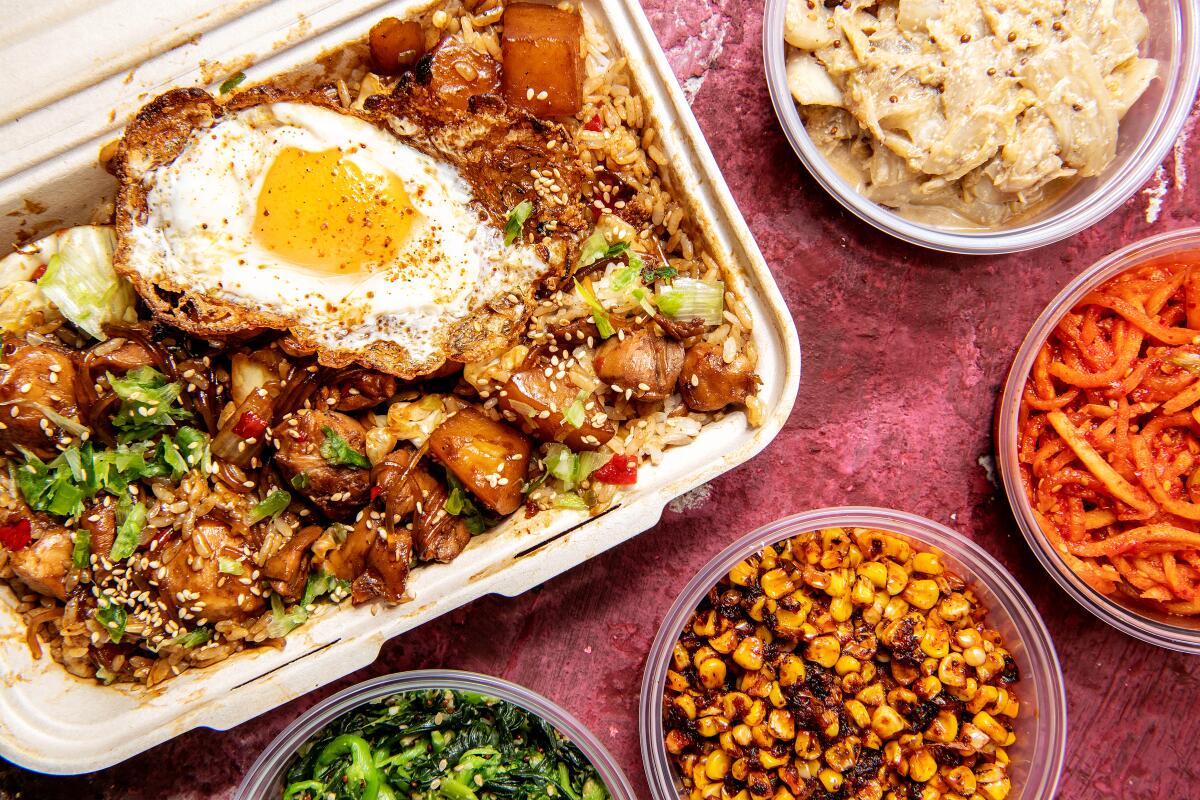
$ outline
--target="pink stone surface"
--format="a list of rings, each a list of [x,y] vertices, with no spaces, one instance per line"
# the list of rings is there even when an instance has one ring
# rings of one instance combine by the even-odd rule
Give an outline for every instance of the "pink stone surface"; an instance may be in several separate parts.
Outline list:
[[[641,796],[648,797],[637,741],[639,686],[647,650],[667,607],[697,568],[741,533],[788,513],[829,505],[861,503],[896,507],[946,523],[980,542],[1015,574],[1039,607],[1058,647],[1067,684],[1071,724],[1061,799],[1181,800],[1198,795],[1200,660],[1160,650],[1124,636],[1085,613],[1045,575],[1022,539],[992,475],[991,414],[999,386],[1016,348],[1039,311],[1070,278],[1111,250],[1147,235],[1198,223],[1200,184],[1188,182],[1188,169],[1200,179],[1200,161],[1186,141],[1200,109],[1156,178],[1105,222],[1061,244],[1027,254],[984,259],[939,255],[899,244],[855,219],[820,189],[790,151],[771,109],[761,65],[761,6],[756,3],[710,0],[687,4],[647,0],[646,10],[732,190],[798,322],[805,367],[795,411],[777,440],[755,460],[673,502],[656,528],[517,599],[487,597],[387,644],[375,665],[228,732],[195,731],[102,773],[74,778],[46,778],[0,764],[0,800],[12,797],[78,800],[227,798],[261,749],[291,720],[322,697],[368,677],[412,668],[447,667],[491,673],[524,684],[561,703],[592,729],[615,754]]]

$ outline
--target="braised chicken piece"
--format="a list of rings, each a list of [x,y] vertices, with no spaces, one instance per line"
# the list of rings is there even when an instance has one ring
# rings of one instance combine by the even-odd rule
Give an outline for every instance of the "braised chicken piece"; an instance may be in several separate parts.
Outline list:
[[[78,524],[90,534],[90,554],[107,558],[111,552],[116,534],[116,518],[115,511],[116,505],[110,497],[106,497],[101,501],[95,503],[85,511]]]
[[[521,488],[527,472],[532,448],[530,440],[522,433],[503,423],[492,419],[474,407],[466,406],[440,424],[430,435],[428,442],[430,453],[460,481],[489,509],[499,515],[509,515],[524,503]]]
[[[702,342],[687,350],[679,380],[679,388],[683,399],[688,408],[694,411],[709,412],[720,410],[731,404],[740,404],[757,391],[759,380],[755,374],[753,365],[744,353],[739,353],[730,364],[723,359],[723,346],[714,343]]]
[[[325,571],[341,580],[353,581],[364,571],[367,555],[374,540],[379,537],[383,526],[377,516],[368,511],[363,513],[346,535],[338,547],[327,552],[319,560]]]
[[[8,563],[16,575],[32,590],[40,594],[65,601],[68,595],[67,580],[72,567],[73,541],[71,533],[51,516],[40,513],[28,513],[32,542],[21,549],[9,551]],[[8,515],[12,518],[2,522],[7,525],[17,521],[17,515]]]
[[[321,509],[324,514],[334,520],[343,520],[352,516],[366,504],[369,496],[369,462],[365,454],[365,434],[361,425],[350,417],[340,413],[303,409],[279,424],[271,431],[276,449],[274,461],[287,482]]]
[[[448,494],[447,487],[422,465],[415,451],[408,447],[402,447],[384,458],[372,469],[372,483],[380,489],[387,518],[395,520],[413,515],[412,538],[417,557],[422,560],[448,562],[454,559],[469,543],[471,535],[464,521],[444,510]]]
[[[354,412],[376,407],[388,400],[395,394],[397,382],[394,376],[379,372],[367,370],[357,370],[352,376],[322,388],[314,405],[318,408],[331,408],[341,412]]]
[[[142,366],[157,367],[154,356],[149,349],[137,341],[120,337],[114,337],[94,345],[85,352],[83,362],[90,370],[94,380],[109,372],[120,375]]]
[[[443,104],[461,111],[467,111],[472,97],[497,93],[500,87],[500,64],[491,57],[476,50],[457,37],[446,37],[434,48],[430,58],[417,67],[418,79],[428,78],[430,89]]]
[[[608,420],[601,403],[594,393],[581,391],[567,373],[567,369],[543,347],[534,347],[519,368],[512,373],[499,395],[501,407],[515,414],[532,429],[537,437],[543,441],[565,443],[573,450],[595,450],[610,440],[616,432],[615,424]]]
[[[375,598],[381,598],[396,603],[403,600],[410,567],[412,540],[408,532],[401,527],[386,533],[383,537],[376,535],[367,554],[365,571],[354,580],[351,587],[352,603],[359,604]]]
[[[16,455],[18,446],[24,447],[45,460],[58,454],[56,445],[74,437],[46,415],[47,410],[69,419],[78,419],[75,383],[76,370],[69,351],[57,345],[46,343],[34,344],[22,338],[5,338],[0,349],[0,426],[0,451]]]
[[[323,566],[329,573],[342,580],[351,581],[351,598],[356,605],[377,597],[397,602],[403,598],[410,564],[412,543],[409,533],[405,528],[396,525],[393,531],[386,531],[380,514],[367,511],[362,514],[339,547],[324,555]]]
[[[190,539],[174,538],[159,550],[162,567],[150,574],[157,580],[160,597],[170,613],[178,617],[181,610],[187,610],[189,622],[203,619],[210,623],[227,620],[246,621],[262,611],[265,601],[239,580],[239,576],[220,572],[220,560],[242,562],[248,576],[253,567],[245,555],[247,546],[243,538],[233,533],[228,525],[212,516],[207,516],[197,520]]]
[[[597,376],[607,384],[631,392],[633,396],[641,400],[655,401],[664,399],[672,394],[684,363],[684,348],[678,342],[659,336],[649,329],[644,327],[608,339],[596,350],[593,361]]]
[[[307,582],[310,564],[308,557],[310,547],[323,533],[322,526],[310,525],[299,530],[272,555],[262,567],[262,575],[270,580],[272,589],[286,599],[295,600],[301,596]]]

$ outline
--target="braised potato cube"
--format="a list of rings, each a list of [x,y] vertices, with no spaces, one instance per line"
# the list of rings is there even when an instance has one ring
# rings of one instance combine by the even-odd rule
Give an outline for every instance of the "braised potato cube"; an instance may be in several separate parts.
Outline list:
[[[527,3],[514,3],[506,7],[503,16],[502,56],[503,70],[502,84],[504,97],[509,104],[526,110],[539,117],[575,115],[580,109],[582,104],[583,63],[581,57],[582,19],[578,13],[561,10],[552,6]]]
[[[492,58],[475,50],[456,37],[447,37],[440,42],[434,50],[430,64],[430,88],[444,104],[463,111],[468,109],[469,101],[472,96],[497,93],[500,88],[500,65]]]
[[[542,441],[564,443],[573,450],[594,450],[609,441],[615,433],[615,426],[603,413],[603,408],[593,393],[582,393],[567,375],[559,378],[545,350],[535,348],[505,384],[500,397],[500,405],[525,421]],[[548,368],[552,370],[550,375],[545,375]]]
[[[520,507],[523,501],[521,486],[526,475],[531,453],[531,442],[525,435],[505,424],[491,419],[475,408],[467,406],[447,419],[432,432],[428,441],[430,454],[449,469],[451,473],[489,509],[500,515],[508,515]]]
[[[425,36],[420,24],[414,21],[402,21],[394,17],[386,17],[372,27],[369,34],[369,42],[372,70],[382,74],[397,74],[415,63],[424,54]]]

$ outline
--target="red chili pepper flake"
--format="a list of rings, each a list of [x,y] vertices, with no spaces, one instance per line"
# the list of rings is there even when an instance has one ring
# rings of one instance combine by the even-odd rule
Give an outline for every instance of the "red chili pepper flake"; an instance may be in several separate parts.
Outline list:
[[[381,493],[381,486],[371,486],[370,491],[369,498],[371,502],[375,501]]]
[[[637,455],[614,455],[608,462],[593,472],[591,477],[595,480],[604,483],[619,485],[628,485],[635,484],[637,480],[638,460]]]
[[[47,269],[47,264],[40,264],[35,270],[31,277],[31,281],[36,281],[43,277]]]
[[[267,422],[252,411],[246,411],[242,415],[232,430],[235,434],[244,439],[256,438],[262,434],[267,428]]]
[[[603,123],[599,114],[595,114],[584,126],[584,129],[595,132],[600,132],[603,128]]]
[[[23,518],[16,523],[8,526],[0,526],[0,544],[11,551],[19,551],[24,549],[32,542],[31,531],[31,524],[29,518]]]

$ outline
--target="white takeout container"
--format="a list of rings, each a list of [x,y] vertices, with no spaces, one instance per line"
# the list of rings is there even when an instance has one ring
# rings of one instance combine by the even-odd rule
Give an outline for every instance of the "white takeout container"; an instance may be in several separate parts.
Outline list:
[[[573,511],[544,513],[529,521],[520,516],[474,541],[454,563],[423,566],[414,571],[410,585],[414,601],[373,612],[370,606],[327,608],[287,638],[285,648],[248,651],[210,668],[193,670],[152,689],[101,685],[73,678],[47,655],[33,662],[11,592],[0,589],[0,756],[25,767],[54,774],[80,774],[111,765],[198,726],[225,730],[371,663],[386,640],[488,593],[517,595],[655,525],[667,501],[751,458],[776,436],[793,406],[801,368],[796,330],[777,287],[739,212],[636,0],[584,0],[590,14],[610,30],[610,43],[624,52],[657,121],[661,146],[673,163],[682,191],[715,256],[740,267],[745,299],[753,314],[766,419],[760,428],[749,429],[741,412],[730,414],[704,430],[694,443],[668,451],[661,465],[640,471],[638,484],[614,509],[594,519]],[[187,0],[156,3],[152,15],[136,0],[116,0],[100,5],[70,0],[32,9],[4,0],[0,6],[13,26],[0,32],[0,58],[9,77],[0,102],[0,209],[0,238],[89,221],[98,197],[111,198],[116,183],[97,164],[98,152],[146,100],[173,86],[215,85],[244,68],[249,82],[260,81],[361,36],[383,15],[401,16],[429,5],[428,0],[373,2],[366,0],[247,0],[218,9]]]

